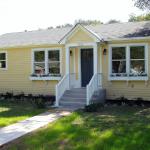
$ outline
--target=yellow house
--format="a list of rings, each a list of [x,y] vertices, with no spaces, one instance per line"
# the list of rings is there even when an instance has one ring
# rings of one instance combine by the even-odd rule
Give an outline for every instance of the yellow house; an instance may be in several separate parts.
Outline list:
[[[96,90],[97,91],[101,91],[102,89],[106,89],[106,99],[115,99],[122,96],[132,100],[139,97],[145,100],[150,100],[150,86],[149,81],[150,67],[150,54],[149,50],[150,46],[150,22],[132,22],[128,23],[120,23],[84,26],[80,24],[76,24],[73,28],[59,28],[44,30],[15,33],[4,34],[0,36],[0,93],[9,92],[18,93],[23,92],[26,94],[31,94],[56,95],[56,107],[62,104],[61,102],[67,103],[71,102],[83,104],[89,104]]]

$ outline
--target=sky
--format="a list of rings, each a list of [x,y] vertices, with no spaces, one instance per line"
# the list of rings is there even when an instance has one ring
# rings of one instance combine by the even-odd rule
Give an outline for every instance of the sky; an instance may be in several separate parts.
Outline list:
[[[99,20],[105,23],[111,19],[114,19],[119,20],[124,22],[128,21],[129,15],[133,13],[137,15],[142,14],[143,12],[134,6],[134,4],[132,0],[0,0],[0,34],[8,33],[13,32],[21,32],[25,30],[36,30],[40,28],[42,29],[46,29],[46,28],[51,26],[56,27],[57,25],[61,25],[66,23],[70,23],[73,24],[75,20],[81,19],[88,20],[86,19],[93,20]]]

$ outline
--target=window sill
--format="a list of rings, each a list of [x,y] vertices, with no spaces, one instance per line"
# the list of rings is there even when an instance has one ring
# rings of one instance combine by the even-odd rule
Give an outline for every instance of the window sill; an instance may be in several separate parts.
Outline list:
[[[109,77],[109,81],[146,81],[150,79],[148,78],[150,77],[146,76],[141,77],[143,76],[140,76],[136,77]]]
[[[45,81],[52,80],[55,81],[53,80],[57,81],[61,80],[61,77],[29,77],[30,80],[37,81]]]

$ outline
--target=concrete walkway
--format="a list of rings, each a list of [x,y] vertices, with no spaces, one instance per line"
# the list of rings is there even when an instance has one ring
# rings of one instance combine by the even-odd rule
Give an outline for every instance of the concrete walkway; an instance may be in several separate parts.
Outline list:
[[[0,147],[7,143],[12,141],[26,134],[31,132],[48,124],[60,118],[61,117],[69,115],[72,112],[68,111],[63,111],[58,110],[60,111],[51,112],[47,112],[33,117],[17,123],[5,127],[0,129]]]

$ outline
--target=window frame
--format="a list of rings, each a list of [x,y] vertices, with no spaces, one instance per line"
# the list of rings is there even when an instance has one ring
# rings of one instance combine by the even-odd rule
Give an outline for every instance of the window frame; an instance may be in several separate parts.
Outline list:
[[[58,76],[49,76],[45,77],[41,76],[35,77],[30,76],[30,80],[59,80],[61,79],[62,71],[62,62],[61,64],[62,60],[62,48],[58,48],[57,47],[53,48],[38,48],[32,49],[32,53],[31,56],[32,60],[31,65],[31,74],[34,74],[34,62],[35,64],[34,58],[35,58],[34,56],[35,52],[42,51],[44,51],[45,55],[45,61],[44,59],[45,64],[44,62],[45,68],[45,75],[49,74],[48,67],[48,52],[51,51],[59,51],[59,55],[60,69],[60,76],[56,77]]]
[[[7,51],[0,51],[0,54],[5,53],[6,59],[4,60],[0,60],[1,61],[5,61],[6,63],[6,67],[4,68],[0,68],[0,70],[8,70],[8,55]]]
[[[108,80],[148,80],[149,76],[148,78],[148,43],[130,43],[128,44],[110,44],[109,47],[109,69]],[[131,61],[130,56],[130,47],[134,46],[133,47],[139,46],[143,46],[145,47],[144,51],[145,59],[144,57],[145,67],[145,74],[147,74],[147,76],[130,76]],[[126,72],[127,76],[116,76],[114,75],[113,77],[112,68],[112,48],[114,47],[125,47],[126,49]]]

